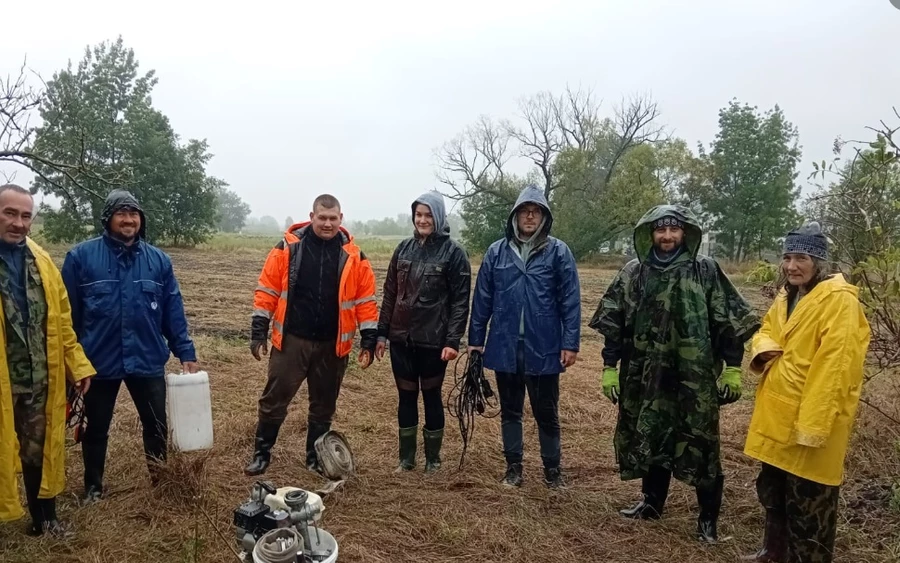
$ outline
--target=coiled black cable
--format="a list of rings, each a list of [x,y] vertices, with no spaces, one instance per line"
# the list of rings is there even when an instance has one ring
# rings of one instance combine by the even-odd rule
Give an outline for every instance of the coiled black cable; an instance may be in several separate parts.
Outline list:
[[[66,425],[67,428],[74,428],[73,438],[76,443],[80,443],[82,441],[86,426],[85,410],[84,405],[84,395],[71,385],[67,383]]]
[[[447,397],[446,410],[458,420],[463,446],[458,469],[462,469],[468,445],[474,433],[474,427],[475,417],[493,418],[499,414],[499,405],[495,399],[489,382],[484,374],[483,354],[479,351],[463,352],[458,358],[454,366],[454,383]],[[465,356],[464,373],[459,373],[460,363]]]

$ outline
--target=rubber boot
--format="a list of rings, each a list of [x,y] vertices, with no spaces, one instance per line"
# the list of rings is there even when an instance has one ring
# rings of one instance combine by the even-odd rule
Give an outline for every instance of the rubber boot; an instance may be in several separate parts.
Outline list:
[[[423,440],[426,464],[425,465],[425,472],[430,474],[436,472],[441,466],[440,450],[441,450],[444,431],[443,429],[431,431],[423,428]]]
[[[696,491],[700,512],[698,520],[697,537],[701,542],[713,544],[718,542],[717,527],[717,521],[720,513],[723,497],[724,479],[724,475],[720,475],[716,479],[712,488],[697,488]]]
[[[650,468],[648,475],[642,479],[642,488],[643,500],[632,507],[620,511],[621,516],[632,519],[652,520],[659,519],[662,515],[665,503],[667,499],[672,472],[656,466]]]
[[[741,558],[742,561],[749,561],[765,563],[784,563],[787,559],[787,551],[788,533],[786,519],[784,515],[771,510],[767,510],[764,532],[763,546],[759,551],[752,555],[748,555]]]
[[[523,467],[521,462],[516,463],[508,463],[506,472],[503,479],[501,481],[502,485],[510,487],[521,487],[523,483]]]
[[[34,537],[49,533],[60,538],[67,536],[68,532],[65,527],[58,520],[56,512],[56,498],[44,499],[38,498],[42,479],[42,467],[22,466],[22,472],[28,508],[32,521],[25,533]]]
[[[329,431],[331,424],[327,423],[312,421],[308,422],[306,445],[306,464],[308,470],[321,474],[321,470],[318,459],[318,455],[315,449],[315,444],[319,437],[320,437]]]
[[[259,421],[257,427],[255,441],[255,448],[252,461],[244,470],[245,475],[252,476],[263,474],[269,465],[271,457],[271,450],[277,439],[280,427],[280,423],[263,422]]]
[[[415,468],[418,433],[418,425],[410,427],[398,429],[399,455],[399,461],[398,466],[395,472],[410,471]]]

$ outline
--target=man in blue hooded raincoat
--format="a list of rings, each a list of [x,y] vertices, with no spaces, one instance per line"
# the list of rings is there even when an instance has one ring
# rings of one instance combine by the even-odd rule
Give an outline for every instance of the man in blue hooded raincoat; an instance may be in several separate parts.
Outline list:
[[[502,437],[507,469],[502,483],[509,486],[522,486],[523,437],[522,416],[526,390],[538,428],[545,483],[553,489],[565,484],[560,469],[561,450],[558,414],[559,374],[575,363],[579,349],[581,318],[580,285],[574,257],[566,244],[550,235],[553,219],[547,199],[540,188],[529,186],[522,191],[508,217],[505,237],[488,247],[478,274],[472,304],[468,342],[470,350],[484,352],[484,367],[495,372],[500,400]]]

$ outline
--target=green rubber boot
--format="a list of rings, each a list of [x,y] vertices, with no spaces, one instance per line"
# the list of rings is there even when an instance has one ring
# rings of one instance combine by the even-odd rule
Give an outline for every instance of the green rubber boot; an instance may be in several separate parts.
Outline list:
[[[424,449],[426,462],[425,469],[425,473],[434,473],[440,468],[441,464],[440,452],[442,445],[444,430],[442,429],[432,431],[423,428]]]
[[[418,425],[406,428],[400,428],[398,432],[399,444],[399,464],[395,472],[408,471],[415,469],[418,432]]]

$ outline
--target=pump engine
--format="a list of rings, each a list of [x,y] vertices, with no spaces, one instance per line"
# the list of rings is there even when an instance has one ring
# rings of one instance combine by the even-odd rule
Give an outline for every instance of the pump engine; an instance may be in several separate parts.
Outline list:
[[[284,487],[276,489],[270,481],[257,481],[252,487],[249,499],[235,510],[233,520],[236,530],[236,538],[243,551],[243,561],[257,563],[333,563],[337,561],[338,545],[332,534],[318,527],[324,510],[324,505],[319,495],[296,487]]]

